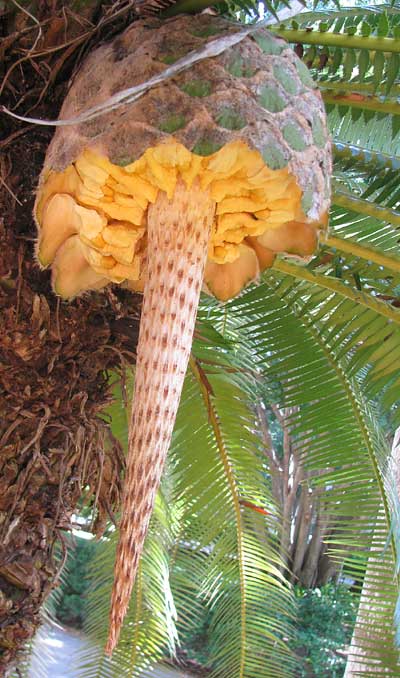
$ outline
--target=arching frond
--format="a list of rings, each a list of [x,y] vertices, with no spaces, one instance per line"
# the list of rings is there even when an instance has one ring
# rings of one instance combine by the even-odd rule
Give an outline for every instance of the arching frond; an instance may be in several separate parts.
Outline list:
[[[370,7],[344,8],[299,14],[296,20],[272,29],[295,46],[295,50],[303,59],[318,81],[327,109],[330,114],[331,129],[352,127],[351,139],[353,143],[359,129],[363,139],[356,142],[366,146],[365,139],[378,134],[380,141],[397,138],[400,130],[400,109],[398,101],[400,74],[400,10],[397,6],[379,5]]]
[[[346,562],[345,569],[356,579],[362,576],[369,550],[379,537],[379,574],[381,585],[377,599],[370,604],[383,623],[370,648],[369,660],[372,664],[378,655],[391,676],[397,675],[397,654],[394,650],[393,622],[398,592],[394,577],[397,554],[388,547],[389,531],[389,502],[383,480],[389,453],[385,442],[375,429],[371,415],[362,400],[355,377],[368,362],[364,340],[358,335],[357,342],[350,328],[349,303],[308,283],[289,282],[286,276],[270,274],[266,285],[250,292],[232,304],[231,309],[236,317],[235,326],[245,333],[244,341],[253,345],[259,367],[265,371],[266,377],[282,385],[280,395],[280,406],[295,408],[291,423],[291,430],[304,456],[305,465],[313,474],[313,482],[324,487],[324,504],[329,514],[336,517],[338,526],[331,541],[335,546],[333,558],[351,552],[353,561]],[[370,390],[376,365],[372,361],[371,371],[363,376],[363,382]],[[342,315],[348,319],[346,335],[340,331]],[[385,516],[380,511],[382,498],[388,504]],[[367,321],[364,326],[366,334],[370,335]],[[396,501],[393,487],[390,495]],[[353,309],[352,319],[355,326]]]
[[[198,526],[198,550],[206,550],[207,556],[200,559],[201,582],[198,596],[212,611],[212,649],[209,662],[213,669],[212,676],[265,677],[293,675],[294,660],[284,640],[290,633],[290,619],[293,613],[293,598],[282,574],[282,568],[277,549],[277,518],[260,463],[259,440],[254,430],[254,415],[248,404],[249,394],[243,387],[247,380],[240,373],[226,371],[226,366],[213,362],[213,351],[207,348],[207,358],[213,365],[203,364],[200,358],[204,353],[201,346],[195,346],[198,361],[193,360],[185,396],[182,401],[173,452],[178,480],[176,487],[178,500],[183,500],[187,509],[183,517],[190,534],[193,515]],[[267,508],[267,516],[248,509],[242,500]],[[185,559],[189,573],[196,571],[197,560]],[[194,426],[196,431],[188,446],[188,437]],[[177,555],[177,567],[183,548],[182,544]],[[267,607],[269,611],[267,624],[263,615]],[[208,435],[208,445],[204,445],[204,434]],[[195,580],[194,574],[188,577]]]
[[[363,385],[366,395],[372,399],[381,393],[385,409],[395,406],[398,400],[399,379],[398,366],[400,343],[399,328],[393,323],[388,323],[386,318],[367,305],[362,308],[356,300],[314,285],[312,280],[303,280],[299,282],[290,281],[287,277],[279,276],[279,288],[287,301],[292,295],[302,309],[302,313],[309,313],[314,326],[322,331],[330,343],[331,348],[340,359],[344,356],[351,356],[352,360],[346,364],[346,371],[355,376],[361,369],[365,370]],[[396,408],[392,413],[395,422],[399,421],[400,413]]]

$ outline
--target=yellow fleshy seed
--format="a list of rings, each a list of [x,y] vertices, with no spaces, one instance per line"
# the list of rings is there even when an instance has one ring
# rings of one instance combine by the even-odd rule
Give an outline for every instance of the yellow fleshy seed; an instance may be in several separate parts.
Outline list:
[[[112,270],[112,274],[116,277],[121,278],[120,282],[126,279],[136,281],[134,280],[138,280],[140,273],[140,257],[134,257],[132,262],[130,266],[118,263],[117,263]]]
[[[136,199],[127,195],[123,195],[122,193],[116,192],[115,191],[114,197],[115,203],[122,206],[131,207],[135,208],[138,207],[138,203]],[[147,204],[145,204],[145,208],[141,207],[141,209],[145,209],[147,206]]]
[[[94,184],[101,186],[106,183],[108,176],[108,172],[98,166],[98,164],[92,160],[87,158],[87,154],[85,152],[81,154],[75,162],[75,166],[77,170],[83,179],[88,179]]]
[[[91,240],[100,234],[102,230],[107,224],[107,219],[95,210],[88,209],[79,205],[75,205],[75,211],[81,219],[81,226],[79,230],[85,237]]]
[[[109,216],[113,219],[128,221],[136,225],[140,225],[143,217],[143,210],[139,207],[124,207],[120,205],[113,203],[107,203],[103,201],[99,201],[97,206],[101,209]]]
[[[126,175],[120,182],[115,185],[115,190],[132,195],[138,200],[142,197],[148,202],[154,203],[157,197],[158,189],[149,182],[133,173],[132,175]]]
[[[156,200],[159,190],[165,191],[170,200],[173,196],[178,175],[189,189],[195,178],[199,176],[201,189],[208,185],[212,199],[217,202],[216,216],[212,229],[209,251],[209,259],[218,263],[235,262],[239,256],[239,246],[248,237],[257,237],[272,229],[278,229],[283,223],[304,219],[301,210],[301,190],[286,168],[274,171],[266,167],[259,153],[248,148],[244,142],[230,142],[210,157],[204,157],[191,153],[181,144],[171,141],[148,149],[140,159],[122,168],[113,164],[104,156],[91,149],[85,150],[76,163],[82,177],[82,181],[74,168],[66,169],[65,176],[49,177],[50,191],[56,189],[66,181],[79,203],[79,208],[83,217],[91,212],[100,216],[82,222],[80,233],[83,244],[94,251],[91,261],[97,270],[111,270],[115,265],[127,266],[132,281],[132,265],[136,250],[140,247],[143,259],[146,247],[145,236],[148,204]],[[114,273],[108,277],[114,281],[121,276],[121,267],[118,274]]]
[[[125,225],[113,224],[112,222],[102,230],[102,236],[105,242],[117,247],[129,247],[133,248],[144,233],[144,229],[133,229],[129,228]]]

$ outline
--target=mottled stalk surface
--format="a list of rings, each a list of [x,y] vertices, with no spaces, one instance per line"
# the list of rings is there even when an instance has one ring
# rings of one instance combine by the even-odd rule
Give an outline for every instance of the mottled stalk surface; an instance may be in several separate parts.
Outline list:
[[[121,626],[128,607],[136,573],[173,429],[190,353],[195,322],[215,205],[208,193],[201,190],[197,182],[189,189],[179,180],[171,201],[161,190],[156,201],[148,210],[148,267],[139,337],[136,372],[120,533],[117,550],[110,616],[110,629],[106,652],[111,654],[118,640]]]

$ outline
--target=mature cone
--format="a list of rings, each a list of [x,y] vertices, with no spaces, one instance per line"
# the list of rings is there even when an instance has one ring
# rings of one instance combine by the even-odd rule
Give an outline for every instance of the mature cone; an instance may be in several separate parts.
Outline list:
[[[49,148],[37,196],[36,215],[39,226],[38,259],[43,266],[51,265],[54,290],[66,298],[116,282],[144,292],[144,297],[120,539],[117,555],[108,652],[114,648],[127,606],[171,435],[188,359],[201,286],[222,301],[234,296],[273,261],[278,251],[308,257],[316,248],[319,230],[326,225],[330,194],[331,155],[323,104],[307,69],[285,42],[262,29],[212,59],[206,59],[152,89],[134,103],[79,126],[59,128]],[[216,17],[201,15],[194,17],[184,16],[162,23],[154,19],[136,22],[121,37],[91,53],[79,72],[61,111],[64,119],[104,101],[119,90],[136,85],[163,71],[169,64],[216,37],[236,32],[240,27]]]

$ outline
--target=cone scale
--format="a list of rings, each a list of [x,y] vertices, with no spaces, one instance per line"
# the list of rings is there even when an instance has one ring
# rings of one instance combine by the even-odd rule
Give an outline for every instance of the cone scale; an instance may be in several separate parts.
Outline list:
[[[106,651],[110,656],[117,643],[121,628],[128,606],[146,534],[172,434],[190,353],[211,228],[214,219],[215,205],[207,192],[200,190],[197,180],[189,190],[179,179],[171,202],[161,190],[155,203],[148,208],[148,273],[145,288],[137,355],[137,363],[128,449],[127,465],[119,540],[117,549],[110,615],[110,628]]]

